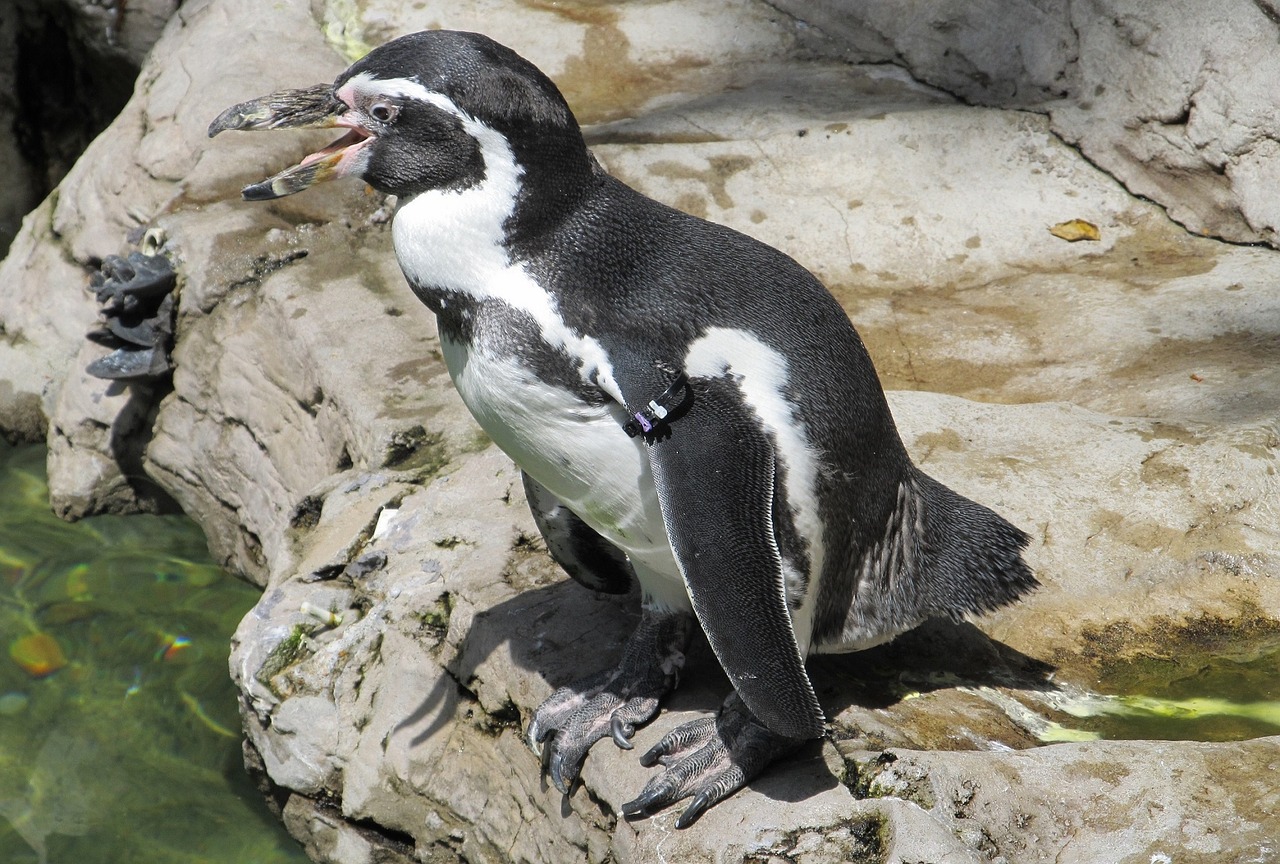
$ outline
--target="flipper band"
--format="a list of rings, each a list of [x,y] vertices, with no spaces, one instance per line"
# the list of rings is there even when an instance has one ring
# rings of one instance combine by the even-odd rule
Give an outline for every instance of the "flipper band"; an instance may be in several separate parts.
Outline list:
[[[649,401],[646,407],[632,414],[633,419],[624,424],[623,429],[631,437],[653,434],[655,430],[668,422],[669,414],[681,403],[673,398],[688,385],[688,377],[682,370],[661,395]]]

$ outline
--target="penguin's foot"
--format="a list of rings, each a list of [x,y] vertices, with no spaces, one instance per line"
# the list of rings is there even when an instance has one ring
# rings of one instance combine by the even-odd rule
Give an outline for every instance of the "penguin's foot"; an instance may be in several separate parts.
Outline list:
[[[687,613],[657,612],[646,608],[637,629],[627,642],[618,666],[556,690],[536,711],[527,733],[530,746],[542,755],[543,765],[557,789],[567,795],[579,774],[587,752],[595,742],[609,734],[622,749],[632,749],[630,740],[638,726],[648,722],[657,712],[660,698],[676,686],[685,658],[684,652],[693,624],[693,617]]]
[[[649,781],[637,798],[622,805],[622,813],[629,818],[648,815],[690,796],[694,799],[677,818],[675,828],[684,828],[692,824],[710,807],[742,787],[776,759],[798,749],[806,740],[786,737],[771,731],[756,719],[735,693],[730,695],[715,718],[704,718],[681,725],[670,732],[640,758],[645,767],[660,763],[665,767],[663,773]]]

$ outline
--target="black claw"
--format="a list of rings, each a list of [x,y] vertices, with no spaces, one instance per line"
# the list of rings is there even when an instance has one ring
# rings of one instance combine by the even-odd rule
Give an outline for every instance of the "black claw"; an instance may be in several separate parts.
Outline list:
[[[633,749],[633,745],[629,739],[635,734],[635,728],[632,724],[625,722],[619,714],[615,713],[611,719],[611,735],[616,745],[622,749],[627,750]]]
[[[662,754],[662,751],[659,745],[656,745],[640,756],[639,761],[642,767],[652,767],[657,764]]]
[[[661,613],[645,609],[639,626],[626,645],[619,665],[558,689],[537,708],[525,737],[536,748],[541,745],[544,772],[561,794],[570,794],[590,750],[602,737],[610,736],[621,749],[631,750],[637,726],[649,721],[657,713],[659,701],[676,683],[688,637],[695,623],[688,613]]]
[[[676,829],[683,829],[694,823],[712,803],[712,796],[707,790],[696,795],[688,807],[680,814],[675,823]]]
[[[545,743],[541,749],[541,769],[544,774],[547,773],[550,763],[554,748],[551,743]],[[538,740],[540,744],[548,737],[545,731]]]
[[[622,812],[625,817],[639,817],[647,814],[652,803],[653,794],[647,791],[644,791],[636,798],[623,804],[621,808]]]
[[[563,794],[567,796],[571,793],[572,786],[577,779],[580,765],[569,762],[564,752],[557,750],[550,759],[550,773],[553,785]]]
[[[690,826],[715,804],[740,789],[775,759],[796,749],[804,741],[775,734],[762,724],[731,695],[716,718],[702,718],[674,728],[640,758],[641,763],[649,767],[660,761],[667,768],[648,783],[637,798],[623,805],[622,812],[629,817],[655,812],[692,795],[692,799],[677,818],[675,825],[679,830]]]
[[[633,817],[643,815],[660,809],[680,799],[679,789],[668,777],[664,775],[651,781],[635,799],[622,805],[622,811],[625,816]]]

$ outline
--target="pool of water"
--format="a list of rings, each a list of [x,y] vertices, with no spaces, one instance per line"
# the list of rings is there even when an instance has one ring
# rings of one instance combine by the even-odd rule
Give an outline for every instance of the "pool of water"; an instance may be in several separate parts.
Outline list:
[[[1272,636],[1259,640],[1245,640],[1241,645],[1198,656],[1138,660],[1113,666],[1097,682],[1098,693],[1075,693],[1065,687],[1058,709],[1076,719],[1073,725],[1106,738],[1165,740],[1233,741],[1280,734],[1280,638]]]
[[[210,560],[203,535],[190,519],[167,516],[97,517],[69,525],[49,513],[42,447],[10,447],[0,444],[0,724],[0,861],[10,864],[146,862],[150,864],[305,864],[307,858],[269,812],[243,770],[236,696],[227,668],[229,637],[259,591],[221,572]]]

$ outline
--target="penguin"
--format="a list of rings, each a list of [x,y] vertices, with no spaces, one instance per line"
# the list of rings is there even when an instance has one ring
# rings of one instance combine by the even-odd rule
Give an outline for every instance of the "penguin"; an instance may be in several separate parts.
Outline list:
[[[484,431],[521,468],[530,509],[552,555],[572,578],[594,590],[621,594],[638,582],[642,615],[617,664],[556,690],[533,714],[526,736],[558,790],[569,795],[591,745],[609,736],[624,750],[678,681],[695,627],[702,632],[733,688],[716,714],[677,727],[641,756],[642,765],[662,767],[622,812],[638,819],[692,797],[675,824],[681,829],[785,755],[824,733],[825,716],[804,665],[813,654],[855,652],[887,641],[934,615],[958,619],[1008,605],[1038,585],[1022,554],[1029,537],[993,511],[954,492],[915,467],[903,446],[869,355],[845,312],[817,279],[785,253],[730,229],[653,201],[608,174],[588,150],[574,115],[553,81],[517,53],[480,34],[437,30],[406,35],[375,49],[328,84],[280,92],[228,108],[208,132],[339,126],[342,138],[242,193],[250,202],[278,198],[336,178],[354,177],[398,199],[392,229],[396,256],[411,290],[437,316],[441,351],[458,394]]]

